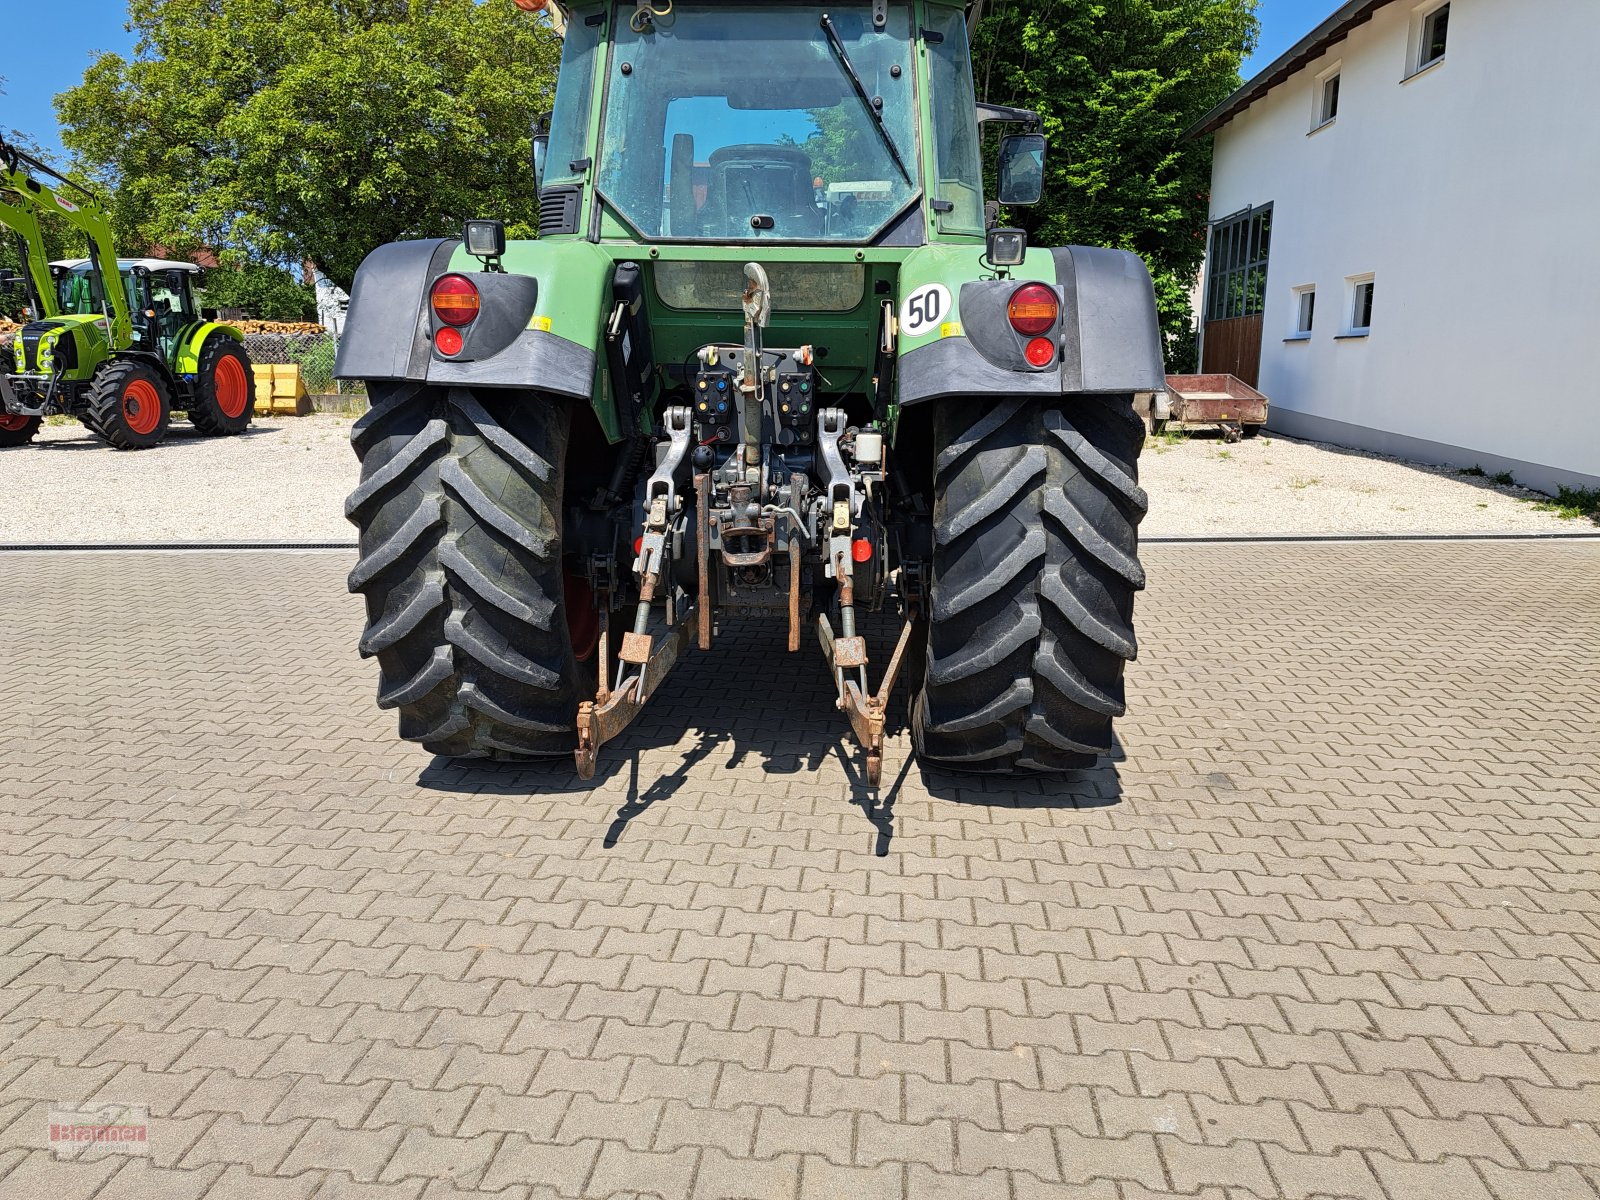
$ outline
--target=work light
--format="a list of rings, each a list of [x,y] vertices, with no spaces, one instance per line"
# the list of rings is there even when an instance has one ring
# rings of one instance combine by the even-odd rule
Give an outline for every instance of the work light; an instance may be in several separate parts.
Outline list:
[[[987,259],[993,267],[1010,267],[1019,266],[1025,261],[1027,246],[1027,239],[1025,230],[1010,228],[992,228],[987,233]]]
[[[497,258],[505,253],[506,241],[504,222],[497,220],[469,220],[464,223],[463,243],[468,254],[487,260]]]

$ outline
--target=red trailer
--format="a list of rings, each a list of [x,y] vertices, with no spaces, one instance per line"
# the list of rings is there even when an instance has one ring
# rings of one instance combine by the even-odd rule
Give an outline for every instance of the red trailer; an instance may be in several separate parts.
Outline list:
[[[1193,375],[1167,375],[1166,381],[1169,397],[1167,417],[1161,416],[1160,396],[1152,409],[1152,427],[1158,433],[1172,423],[1188,426],[1215,425],[1222,430],[1225,440],[1236,441],[1241,436],[1254,436],[1267,421],[1268,400],[1262,393],[1231,374],[1197,374]]]

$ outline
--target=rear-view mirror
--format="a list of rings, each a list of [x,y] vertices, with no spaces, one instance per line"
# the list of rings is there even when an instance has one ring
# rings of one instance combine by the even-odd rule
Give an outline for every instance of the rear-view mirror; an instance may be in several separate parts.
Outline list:
[[[1028,206],[1041,202],[1043,186],[1043,168],[1047,145],[1043,134],[1029,133],[1007,136],[1001,143],[998,167],[998,199],[1003,206]]]
[[[549,135],[544,133],[536,133],[532,139],[532,163],[536,187],[542,187],[542,181],[545,170],[549,146]]]
[[[829,75],[805,74],[779,81],[769,78],[737,78],[727,82],[726,101],[729,108],[742,111],[809,109],[829,109],[841,105],[852,95],[849,84],[842,74],[836,79]]]

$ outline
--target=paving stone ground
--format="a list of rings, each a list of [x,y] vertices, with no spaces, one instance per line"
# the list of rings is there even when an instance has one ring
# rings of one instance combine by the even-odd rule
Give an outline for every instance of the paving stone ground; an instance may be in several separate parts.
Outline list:
[[[1065,780],[995,784],[918,769],[897,730],[880,801],[861,788],[816,657],[784,658],[778,633],[732,628],[715,655],[692,655],[588,785],[565,764],[463,769],[401,744],[371,702],[375,669],[353,654],[360,611],[342,589],[347,554],[5,554],[0,570],[0,1196],[438,1199],[456,1196],[735,1198],[1350,1197],[1551,1200],[1600,1195],[1600,818],[1600,542],[1154,546],[1119,761]],[[50,1111],[115,1102],[148,1109],[146,1151],[52,1152]]]

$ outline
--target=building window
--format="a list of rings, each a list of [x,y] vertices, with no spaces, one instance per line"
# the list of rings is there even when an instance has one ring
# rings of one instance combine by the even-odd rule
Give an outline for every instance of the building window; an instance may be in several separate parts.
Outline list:
[[[1351,277],[1347,282],[1349,302],[1349,320],[1344,336],[1365,336],[1370,332],[1372,319],[1375,287],[1374,277],[1370,275]]]
[[[1418,22],[1414,27],[1414,39],[1415,51],[1411,73],[1419,72],[1444,59],[1447,49],[1450,3],[1423,11]]]
[[[1314,326],[1316,287],[1308,285],[1294,289],[1294,323],[1290,335],[1291,339],[1305,339],[1310,337]]]
[[[1338,114],[1340,90],[1340,75],[1337,71],[1321,80],[1317,107],[1313,129],[1319,129],[1335,120]]]
[[[1205,314],[1208,322],[1259,315],[1264,309],[1272,227],[1272,208],[1270,204],[1260,208],[1248,208],[1214,223],[1211,237]]]

